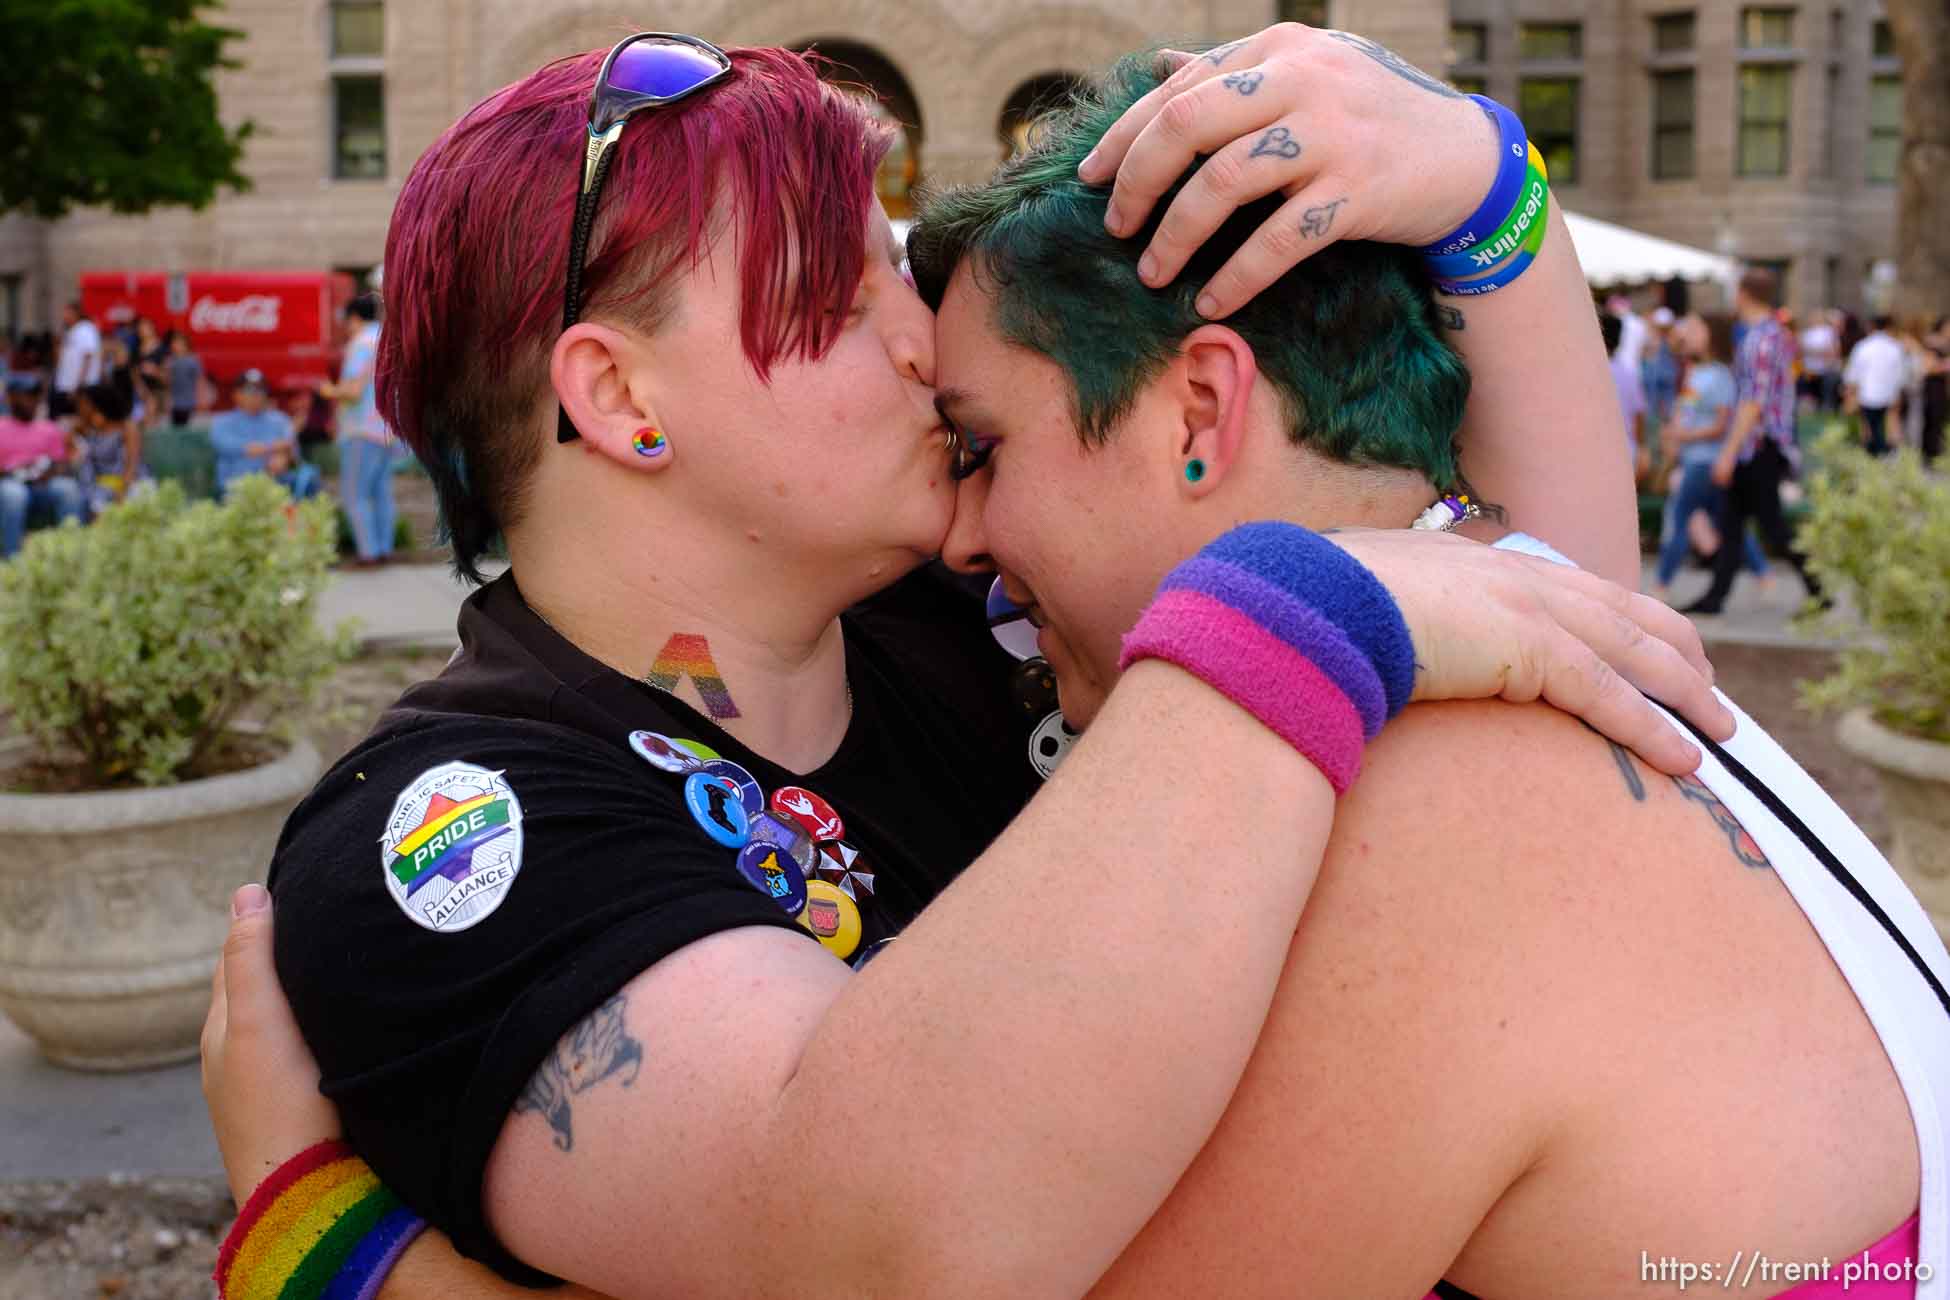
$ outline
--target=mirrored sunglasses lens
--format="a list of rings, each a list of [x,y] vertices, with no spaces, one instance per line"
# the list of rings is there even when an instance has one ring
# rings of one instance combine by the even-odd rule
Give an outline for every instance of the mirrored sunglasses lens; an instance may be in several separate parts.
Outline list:
[[[706,51],[686,44],[664,40],[646,40],[633,43],[618,55],[610,69],[609,85],[626,92],[667,97],[689,91],[723,71],[723,65]]]

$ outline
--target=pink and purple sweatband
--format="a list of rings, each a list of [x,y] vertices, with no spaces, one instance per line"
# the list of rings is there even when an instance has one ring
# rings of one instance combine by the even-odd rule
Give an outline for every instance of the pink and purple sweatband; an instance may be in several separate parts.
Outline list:
[[[1193,673],[1248,711],[1317,765],[1338,793],[1344,793],[1358,774],[1365,745],[1408,701],[1414,686],[1415,659],[1411,638],[1395,599],[1371,572],[1340,547],[1311,530],[1285,523],[1253,523],[1233,529],[1172,570],[1121,646],[1120,669],[1144,657],[1162,659]]]

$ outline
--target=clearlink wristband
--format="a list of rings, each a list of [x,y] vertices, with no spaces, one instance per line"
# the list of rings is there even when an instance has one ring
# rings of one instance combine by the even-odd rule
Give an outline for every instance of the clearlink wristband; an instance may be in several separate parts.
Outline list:
[[[1419,250],[1426,256],[1449,256],[1480,244],[1503,223],[1517,203],[1525,175],[1529,143],[1522,123],[1510,109],[1484,95],[1469,95],[1497,125],[1499,168],[1497,176],[1482,204],[1466,221],[1449,234]]]
[[[1452,279],[1486,272],[1516,253],[1530,241],[1534,223],[1543,216],[1548,192],[1548,176],[1534,143],[1528,146],[1529,165],[1515,206],[1502,226],[1485,242],[1460,253],[1442,257],[1425,257],[1424,264],[1430,275],[1439,279]]]
[[[1548,223],[1547,201],[1533,225],[1531,235],[1518,255],[1482,278],[1460,282],[1437,280],[1434,287],[1441,293],[1453,296],[1477,296],[1495,291],[1512,283],[1527,269],[1542,246]]]

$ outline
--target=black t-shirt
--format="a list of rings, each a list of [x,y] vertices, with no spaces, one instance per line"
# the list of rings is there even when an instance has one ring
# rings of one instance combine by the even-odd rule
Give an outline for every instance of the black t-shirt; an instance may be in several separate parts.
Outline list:
[[[747,769],[766,794],[796,784],[824,798],[843,819],[854,870],[872,873],[872,894],[858,889],[862,949],[899,931],[1005,827],[1042,779],[1030,753],[1049,750],[1051,722],[1013,686],[1021,672],[985,632],[980,605],[943,571],[925,569],[842,617],[854,716],[838,752],[816,771],[796,775],[749,751],[679,699],[617,673],[579,651],[531,612],[508,574],[470,596],[458,620],[462,647],[439,677],[411,688],[289,817],[268,878],[277,905],[276,966],[353,1144],[394,1191],[452,1237],[459,1249],[518,1282],[551,1280],[514,1259],[491,1234],[481,1206],[485,1163],[516,1097],[559,1038],[630,979],[682,946],[727,928],[769,924],[807,933],[736,869],[737,852],[712,838],[686,802],[685,776],[658,769],[630,747],[634,730],[702,744]]]

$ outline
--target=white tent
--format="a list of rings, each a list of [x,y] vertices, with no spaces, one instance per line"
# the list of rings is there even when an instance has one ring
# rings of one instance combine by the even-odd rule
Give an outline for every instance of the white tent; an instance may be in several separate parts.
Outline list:
[[[1694,282],[1712,280],[1731,285],[1740,272],[1737,260],[1568,211],[1563,212],[1581,265],[1588,282],[1598,288],[1632,285],[1675,278]]]

